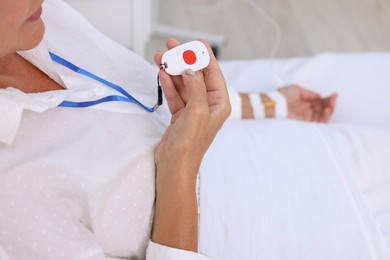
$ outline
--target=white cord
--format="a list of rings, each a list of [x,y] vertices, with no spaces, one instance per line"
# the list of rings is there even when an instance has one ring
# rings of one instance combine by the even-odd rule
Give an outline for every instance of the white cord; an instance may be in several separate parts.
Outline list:
[[[208,13],[213,12],[213,13],[221,11],[226,8],[231,6],[235,2],[241,2],[246,4],[250,6],[263,17],[266,21],[270,23],[270,24],[274,30],[275,34],[275,40],[273,45],[269,56],[270,62],[271,67],[274,73],[275,78],[277,82],[278,86],[283,86],[287,84],[283,74],[275,63],[275,56],[278,49],[279,49],[282,38],[282,35],[280,27],[273,17],[267,12],[265,10],[261,5],[257,3],[252,0],[228,0],[230,1],[213,0],[214,4],[211,7],[209,6],[203,8],[199,8],[199,6],[191,5],[186,3],[185,5],[187,9],[194,13]],[[175,0],[173,1],[179,3],[182,5],[184,1]]]
[[[285,85],[286,81],[284,80],[283,75],[279,70],[275,63],[275,56],[278,49],[279,49],[282,38],[282,35],[280,27],[273,17],[268,13],[265,10],[265,9],[253,0],[237,0],[246,3],[252,7],[270,23],[273,28],[275,32],[275,41],[272,48],[269,56],[271,64],[272,69],[274,73],[275,78],[280,86]]]

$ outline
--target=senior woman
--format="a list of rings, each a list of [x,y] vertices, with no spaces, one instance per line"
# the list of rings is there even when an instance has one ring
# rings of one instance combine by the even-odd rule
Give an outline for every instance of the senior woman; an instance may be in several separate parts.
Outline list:
[[[186,71],[182,76],[173,78],[160,70],[161,80],[168,106],[162,106],[156,111],[150,113],[157,97],[155,71],[147,62],[102,35],[61,0],[20,0],[1,0],[0,5],[0,240],[0,259],[107,259],[209,259],[197,251],[197,238],[198,218],[196,191],[196,176],[203,156],[230,112],[230,104],[224,80],[215,58],[211,54],[211,64],[202,72]],[[279,90],[287,99],[288,117],[316,121],[326,121],[334,107],[335,96],[324,99],[299,87],[293,86]],[[242,94],[242,117],[253,118],[254,114],[246,96]],[[110,88],[112,81],[125,89],[120,103],[117,99],[118,87]],[[85,109],[85,102],[114,99],[118,102],[95,102]],[[170,39],[167,44],[168,48],[176,46],[178,42]],[[162,54],[156,53],[155,59],[158,65]]]
[[[187,71],[173,83],[165,77],[165,95],[172,115],[169,122],[169,111],[164,106],[152,113],[137,104],[122,102],[108,102],[88,108],[63,107],[64,101],[77,103],[117,95],[115,91],[95,80],[70,69],[63,64],[52,61],[48,51],[100,77],[126,87],[127,92],[143,104],[152,106],[157,96],[154,70],[148,63],[101,35],[67,5],[58,0],[47,0],[43,5],[42,0],[1,0],[0,5],[0,142],[0,259],[104,259],[108,257],[123,259],[143,259],[147,251],[147,259],[207,259],[197,252],[197,218],[196,177],[203,155],[230,112],[230,106],[224,80],[215,58],[211,56],[211,64],[202,72]],[[175,89],[186,88],[185,98]],[[44,24],[41,19],[42,3]],[[149,242],[151,230],[153,242]]]

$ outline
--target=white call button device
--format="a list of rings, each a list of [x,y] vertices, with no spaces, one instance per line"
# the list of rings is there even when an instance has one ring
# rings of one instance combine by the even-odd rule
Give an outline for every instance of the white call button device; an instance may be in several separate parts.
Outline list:
[[[178,46],[164,53],[162,57],[161,62],[165,67],[165,71],[169,74],[174,76],[177,75],[181,75],[185,70],[190,69],[196,71],[203,69],[208,66],[210,60],[210,56],[208,51],[206,47],[202,42],[198,41],[193,41]]]

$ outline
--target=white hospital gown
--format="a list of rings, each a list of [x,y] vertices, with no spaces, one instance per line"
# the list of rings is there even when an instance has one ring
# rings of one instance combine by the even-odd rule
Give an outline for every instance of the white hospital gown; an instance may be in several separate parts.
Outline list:
[[[43,6],[43,17],[46,27],[45,39],[35,49],[18,53],[67,89],[33,94],[26,94],[14,88],[0,89],[0,259],[116,259],[209,259],[203,255],[162,246],[149,241],[151,232],[155,194],[155,167],[153,153],[169,121],[169,113],[165,105],[156,112],[151,113],[134,104],[115,102],[106,103],[90,108],[72,108],[56,107],[64,100],[87,101],[118,94],[100,83],[69,70],[61,65],[53,63],[48,55],[48,50],[100,76],[121,86],[146,105],[153,106],[157,99],[156,70],[144,60],[100,34],[70,7],[60,0],[46,0]]]

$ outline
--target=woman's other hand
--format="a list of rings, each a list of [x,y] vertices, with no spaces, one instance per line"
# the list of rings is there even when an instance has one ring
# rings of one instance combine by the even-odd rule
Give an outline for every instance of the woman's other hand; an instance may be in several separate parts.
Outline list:
[[[337,94],[333,94],[327,97],[321,97],[318,93],[305,89],[300,86],[296,85],[289,85],[278,89],[279,92],[285,96],[287,104],[288,110],[288,118],[305,121],[316,122],[328,122],[329,119],[334,110],[337,96]]]

